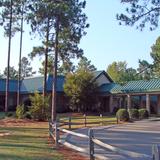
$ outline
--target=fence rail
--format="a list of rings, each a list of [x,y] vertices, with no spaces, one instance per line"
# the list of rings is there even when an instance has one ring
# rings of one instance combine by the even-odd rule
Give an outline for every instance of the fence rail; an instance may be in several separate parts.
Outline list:
[[[82,138],[88,138],[88,136],[83,134],[74,132],[66,129],[59,128],[59,130],[65,133],[69,133],[71,135],[76,136]]]
[[[160,160],[160,145],[156,145],[156,144],[152,146],[152,154],[153,160]]]
[[[85,128],[87,125],[97,124],[102,125],[105,123],[115,123],[115,121],[118,125],[118,122],[119,124],[118,119],[114,120],[105,120],[102,114],[101,113],[99,117],[98,115],[96,120],[95,118],[96,117],[87,117],[84,113],[84,116],[82,117],[70,117],[58,119],[56,120],[59,122],[59,126],[61,127],[66,126],[68,125],[68,129],[71,130],[73,125],[84,125]],[[76,120],[81,120],[81,122],[76,122]],[[100,120],[97,121],[97,119],[98,119]],[[93,121],[94,120],[96,121]]]
[[[54,139],[55,145],[58,149],[59,143],[80,152],[89,154],[90,160],[94,160],[97,157],[101,157],[101,155],[95,154],[95,145],[96,145],[108,151],[109,150],[115,153],[127,156],[133,158],[140,158],[146,160],[144,159],[156,160],[160,160],[160,146],[158,145],[153,145],[152,150],[152,156],[151,156],[144,154],[139,153],[126,150],[124,150],[114,146],[112,146],[103,142],[99,140],[94,137],[94,133],[92,129],[89,129],[88,135],[83,134],[74,132],[74,131],[69,130],[59,127],[63,125],[62,124],[58,122],[55,122],[54,124],[50,122],[49,125],[49,132],[50,138]],[[60,135],[60,132],[62,132],[66,134],[61,134],[62,135],[68,134],[82,138],[88,139],[88,149],[85,149],[77,146],[65,141],[66,140],[62,139]],[[71,123],[68,122],[69,128],[70,130],[71,128]],[[65,125],[67,125],[66,123]]]

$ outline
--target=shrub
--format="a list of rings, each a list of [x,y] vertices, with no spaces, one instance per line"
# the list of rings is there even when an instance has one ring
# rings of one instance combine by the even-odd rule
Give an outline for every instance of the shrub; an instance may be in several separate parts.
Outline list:
[[[32,105],[29,111],[31,114],[31,115],[33,118],[34,119],[42,121],[48,119],[50,113],[49,106],[49,96],[46,96],[44,99],[43,95],[40,94],[36,92],[35,93],[33,96],[30,96],[31,104]]]
[[[31,113],[30,112],[27,112],[24,114],[24,118],[28,119],[32,119]]]
[[[138,109],[130,109],[129,111],[129,115],[131,119],[139,119],[139,113]]]
[[[129,114],[127,110],[125,109],[119,109],[116,114],[116,118],[117,116],[118,120],[123,121],[129,121]]]
[[[16,108],[16,116],[19,120],[20,119],[24,118],[24,105],[18,105]]]
[[[140,119],[144,119],[149,118],[149,114],[147,110],[145,109],[139,109],[139,117]]]
[[[7,112],[6,115],[8,117],[12,117],[13,115],[13,113],[11,112]]]

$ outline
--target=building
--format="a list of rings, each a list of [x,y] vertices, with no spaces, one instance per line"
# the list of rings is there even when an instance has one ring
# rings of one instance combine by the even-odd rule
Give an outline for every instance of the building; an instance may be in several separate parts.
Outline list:
[[[30,100],[29,96],[34,94],[36,91],[40,93],[44,92],[43,91],[43,76],[37,76],[35,77],[25,78],[25,79],[21,81],[20,94],[20,103],[24,103],[26,105],[30,105]],[[17,104],[17,100],[16,99],[17,95],[18,81],[16,80],[10,80],[9,83],[9,104],[8,109],[12,111],[13,110],[15,110]],[[56,86],[57,94],[57,100],[59,108],[61,108],[59,107],[65,108],[63,101],[64,97],[65,98],[63,89],[64,79],[65,81],[64,76],[58,76],[57,83],[57,88]],[[4,79],[0,79],[0,111],[4,111],[5,101],[5,90],[6,80]],[[52,93],[52,88],[53,78],[52,76],[48,76],[47,79],[47,93],[50,94]]]
[[[98,101],[97,105],[99,105],[103,112],[111,112],[109,113],[115,112],[119,108],[145,108],[150,112],[148,113],[153,113],[160,114],[160,79],[143,80],[137,81],[131,81],[122,86],[114,83],[110,76],[104,71],[93,71],[94,77],[94,82],[96,82],[98,86],[98,90],[97,97]],[[41,94],[43,90],[43,76],[36,77],[26,78],[21,81],[20,96],[20,101],[26,105],[30,105],[29,96],[33,94],[36,90]],[[64,93],[63,86],[65,80],[65,76],[58,76],[56,89],[57,91],[57,112],[64,112],[68,109],[67,102],[67,98]],[[17,80],[10,80],[9,87],[9,110],[15,110],[16,106],[17,86]],[[5,83],[6,83],[5,79],[0,79],[0,111],[4,111],[5,99]],[[48,75],[47,82],[47,93],[51,95],[52,91],[53,77]]]

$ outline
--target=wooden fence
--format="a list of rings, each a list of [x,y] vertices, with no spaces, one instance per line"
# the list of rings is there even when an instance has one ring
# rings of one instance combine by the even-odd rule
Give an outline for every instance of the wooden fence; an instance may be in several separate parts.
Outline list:
[[[160,160],[160,145],[153,145],[152,148],[152,154],[153,160]]]
[[[119,122],[117,117],[115,122],[115,120],[105,120],[102,114],[100,114],[99,118],[98,115],[96,121],[94,121],[95,119],[94,117],[90,117],[88,118],[84,113],[83,117],[71,117],[59,119],[56,120],[59,122],[59,126],[61,127],[64,126],[68,126],[68,129],[71,130],[73,125],[80,125],[86,127],[88,125],[93,125],[91,124],[98,125],[102,125],[106,123],[115,123],[113,124],[117,123],[118,124]],[[82,122],[75,122],[76,120],[80,120]]]
[[[61,127],[65,125],[68,125],[68,128],[71,129],[71,125],[76,123],[72,123],[71,121],[71,117],[70,119],[69,117],[68,122],[66,122],[66,118],[62,125],[62,121],[53,123],[50,122],[49,125],[49,134],[50,138],[54,140],[54,143],[57,148],[59,147],[59,144],[65,145],[66,146],[77,151],[87,154],[89,154],[90,160],[92,160],[97,159],[95,158],[102,159],[99,157],[103,157],[101,155],[95,154],[95,145],[96,145],[108,151],[109,150],[118,154],[138,159],[143,159],[143,160],[147,159],[154,160],[160,160],[160,146],[158,145],[153,145],[152,150],[152,156],[147,156],[149,155],[142,154],[135,152],[124,150],[117,147],[112,146],[103,142],[99,140],[94,137],[94,133],[93,129],[89,129],[88,134],[89,135],[86,135],[62,128]],[[66,134],[75,136],[88,140],[88,148],[86,149],[79,147],[70,143],[66,141],[64,137]],[[60,132],[65,133],[65,134],[60,134]]]

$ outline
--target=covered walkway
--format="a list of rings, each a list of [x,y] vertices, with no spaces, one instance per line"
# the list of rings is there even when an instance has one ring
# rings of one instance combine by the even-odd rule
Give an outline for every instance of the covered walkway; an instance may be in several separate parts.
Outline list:
[[[108,97],[109,95],[109,104],[110,112],[112,112],[116,109],[114,108],[125,108],[129,109],[134,108],[140,109],[138,108],[145,108],[147,109],[149,113],[156,114],[160,114],[160,79],[152,79],[150,80],[144,80],[134,81],[130,81],[123,85],[119,85],[114,83],[110,84],[105,84],[101,86],[100,87],[99,89],[102,97]]]

